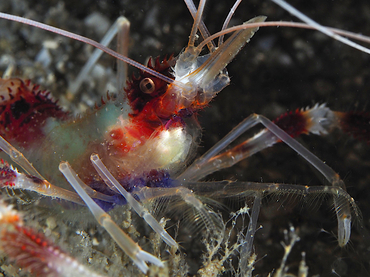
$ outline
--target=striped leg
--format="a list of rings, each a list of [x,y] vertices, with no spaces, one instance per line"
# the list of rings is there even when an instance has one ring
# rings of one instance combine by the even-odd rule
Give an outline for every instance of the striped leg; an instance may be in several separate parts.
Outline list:
[[[318,170],[333,187],[346,191],[345,184],[338,174],[299,143],[293,138],[303,134],[326,134],[337,126],[344,131],[364,140],[369,141],[369,115],[365,113],[348,113],[334,112],[323,105],[316,105],[311,109],[303,110],[287,113],[272,122],[263,116],[254,114],[247,118],[236,127],[205,154],[198,159],[179,176],[176,179],[187,182],[200,180],[209,174],[218,170],[229,167],[242,160],[256,153],[281,141],[285,143],[299,154],[308,162]],[[334,197],[334,206],[338,221],[338,241],[340,246],[346,245],[350,237],[351,229],[351,212],[349,203],[341,203],[338,197]],[[261,124],[266,128],[251,138],[227,151],[222,151],[228,146],[239,136],[257,124]]]

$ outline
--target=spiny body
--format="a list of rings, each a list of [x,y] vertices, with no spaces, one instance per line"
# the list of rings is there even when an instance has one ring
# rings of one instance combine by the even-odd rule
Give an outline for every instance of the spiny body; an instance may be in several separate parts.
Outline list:
[[[53,182],[61,180],[55,178],[55,170],[61,160],[68,160],[79,172],[85,182],[90,183],[96,181],[96,173],[90,164],[89,157],[94,152],[100,155],[118,176],[119,180],[128,174],[135,178],[156,169],[175,172],[182,166],[194,140],[184,133],[184,117],[191,117],[193,113],[190,109],[181,111],[186,116],[178,115],[177,111],[170,111],[170,116],[161,116],[167,111],[161,106],[161,98],[165,93],[168,85],[162,81],[151,77],[155,90],[150,93],[140,91],[140,84],[149,79],[143,71],[140,76],[129,82],[126,91],[129,104],[125,102],[118,103],[109,97],[102,106],[84,115],[75,118],[70,113],[62,111],[46,92],[40,91],[38,86],[33,85],[28,81],[24,82],[18,79],[2,80],[2,91],[1,135],[21,150],[34,165],[40,169],[40,173]],[[165,59],[162,63],[157,59],[154,66],[150,62],[149,66],[162,73],[172,76],[170,71],[175,59],[171,58],[169,62]]]

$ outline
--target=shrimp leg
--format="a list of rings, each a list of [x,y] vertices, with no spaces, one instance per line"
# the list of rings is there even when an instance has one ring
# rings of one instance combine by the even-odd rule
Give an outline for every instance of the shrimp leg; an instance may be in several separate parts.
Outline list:
[[[158,266],[163,267],[164,265],[162,261],[147,252],[143,250],[124,232],[120,228],[111,218],[106,212],[98,206],[86,192],[83,185],[80,185],[83,183],[67,162],[61,162],[59,168],[59,169],[68,181],[74,188],[89,208],[92,213],[100,225],[105,228],[105,229],[121,248],[133,261],[144,274],[147,272],[148,268],[146,262],[150,262]]]
[[[161,237],[168,245],[177,249],[178,247],[177,243],[149,212],[146,208],[145,208],[128,192],[124,188],[107,169],[97,154],[93,154],[90,159],[94,167],[106,184],[112,189],[120,193],[125,198],[127,202],[135,211],[139,216],[143,218],[148,225],[157,233],[161,236]],[[139,198],[141,200],[146,200],[151,198],[155,198],[167,196],[179,196],[188,204],[196,210],[198,214],[202,219],[206,226],[207,230],[216,230],[215,220],[219,220],[216,214],[210,210],[195,196],[191,190],[183,186],[178,186],[173,188],[168,188],[164,191],[154,189],[146,187],[142,188],[139,193],[135,193]],[[157,195],[153,194],[155,190],[158,194]]]
[[[338,124],[340,113],[333,112],[323,105],[316,105],[315,107],[300,114],[305,121],[304,127],[298,132],[295,128],[292,133],[292,125],[279,127],[279,121],[275,123],[261,115],[253,114],[247,118],[205,154],[197,160],[180,175],[176,179],[180,181],[196,181],[203,178],[211,173],[230,166],[241,160],[274,144],[277,142],[282,141],[299,154],[309,163],[316,168],[333,187],[346,191],[345,184],[338,174],[332,169],[304,147],[292,137],[296,136],[302,133],[306,133],[310,132],[315,134],[326,133],[332,128]],[[346,245],[350,237],[351,229],[351,215],[350,204],[339,201],[339,197],[334,197],[334,206],[338,221],[338,241],[340,246]],[[228,151],[218,154],[239,136],[257,124],[261,124],[266,128],[252,138]]]

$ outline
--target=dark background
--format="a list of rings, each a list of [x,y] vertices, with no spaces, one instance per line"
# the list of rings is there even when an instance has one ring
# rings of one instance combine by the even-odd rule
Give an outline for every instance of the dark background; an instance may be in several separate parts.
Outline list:
[[[285,28],[268,27],[261,29],[228,67],[231,83],[199,116],[199,121],[204,130],[200,154],[213,145],[243,119],[252,113],[262,114],[272,119],[287,111],[325,102],[331,109],[341,111],[369,111],[369,56],[314,31]],[[315,202],[310,206],[295,203],[285,206],[275,200],[263,205],[259,221],[263,228],[257,232],[255,243],[258,260],[255,272],[264,276],[279,267],[283,252],[280,242],[283,238],[283,231],[291,223],[298,228],[301,237],[288,261],[294,274],[301,257],[300,252],[305,251],[310,276],[369,276],[369,237],[354,226],[350,244],[341,250],[336,243],[336,221],[330,199]],[[177,55],[186,45],[192,22],[191,17],[184,3],[180,0],[172,1],[130,1],[94,1],[90,0],[72,1],[22,1],[7,1],[0,2],[0,10],[51,24],[99,41],[102,36],[93,29],[87,28],[82,20],[95,11],[102,13],[111,24],[120,14],[126,16],[131,23],[130,57],[142,63],[150,56]],[[7,68],[6,58],[13,57],[17,66],[13,76],[31,79],[53,93],[64,106],[78,112],[99,101],[100,97],[106,93],[105,79],[112,80],[116,64],[112,58],[104,56],[100,62],[108,76],[103,78],[104,85],[93,77],[70,102],[66,87],[68,81],[74,78],[85,61],[90,49],[82,44],[22,25],[0,20],[0,74]],[[346,183],[349,194],[355,199],[362,212],[365,229],[369,227],[370,212],[369,197],[370,186],[369,165],[369,145],[338,132],[325,137],[304,136],[298,140],[341,175]],[[316,185],[320,185],[322,180],[296,153],[284,145],[278,145],[209,178],[219,180],[226,179]],[[311,1],[288,1],[301,11],[321,24],[355,32],[370,35],[369,19],[370,5],[368,1]],[[257,15],[266,15],[270,21],[285,20],[297,20],[270,1],[243,1],[238,9],[230,25],[239,24]],[[212,34],[220,29],[224,19],[232,5],[231,1],[215,1],[208,1],[205,11],[205,22]],[[43,40],[54,40],[60,41],[58,49],[51,50],[51,64],[47,68],[34,63],[35,57],[42,47]],[[196,253],[188,249],[189,256],[197,261]]]

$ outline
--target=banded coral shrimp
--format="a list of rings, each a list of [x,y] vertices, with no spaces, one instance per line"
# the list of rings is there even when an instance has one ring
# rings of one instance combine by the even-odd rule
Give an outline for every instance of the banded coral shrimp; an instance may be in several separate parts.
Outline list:
[[[255,109],[259,109],[257,108],[251,108],[251,110],[248,109],[249,106],[251,102],[255,105],[260,101],[253,99],[252,101],[248,101],[249,104],[247,104],[243,105],[243,110],[245,110],[242,116],[239,116],[236,121],[240,121],[243,117],[247,116],[252,111],[257,111],[257,112],[266,114],[265,112],[261,112]],[[243,85],[243,89],[242,87],[243,94],[238,95],[237,91],[238,90],[234,88],[237,86],[234,86],[234,87],[230,93],[234,94],[233,95],[233,99],[232,102],[235,103],[235,99],[242,99],[246,97],[244,94],[248,90],[246,85],[244,84],[245,82],[244,80]],[[234,104],[232,107],[232,113],[225,112],[222,116],[228,119],[229,121],[226,122],[230,122],[230,118],[228,118],[229,114],[232,114],[232,117],[238,117],[238,111],[236,111],[235,106]],[[311,95],[309,95],[310,99],[305,102],[299,103],[289,108],[294,108],[303,106],[307,105],[308,101],[310,104],[314,104],[311,97],[313,96]],[[218,108],[220,110],[225,111],[229,108],[227,108],[227,103],[225,106],[226,99],[225,101],[222,106]],[[301,177],[300,175],[299,178],[291,177],[296,179],[292,181],[290,182],[297,183],[301,183]],[[258,179],[262,176],[264,182],[266,180],[265,174],[257,173]],[[217,132],[221,132],[221,128],[218,128],[221,126],[218,126],[216,134],[213,136],[221,136],[217,134],[219,133]],[[212,116],[203,115],[201,119],[203,118],[203,120],[208,118],[212,118]],[[267,101],[266,99],[262,99],[263,103],[264,104],[260,106],[265,106]],[[316,97],[318,98],[313,101],[317,101],[322,100],[322,95],[321,97]],[[237,82],[236,75],[234,79],[233,78],[233,83],[236,84]],[[254,88],[250,90],[254,91],[265,91],[263,90],[258,90],[254,87]],[[274,160],[275,154],[272,154],[272,158],[268,160],[270,161]],[[289,167],[291,171],[292,166],[296,166],[293,164],[289,163]],[[275,99],[279,96],[273,95],[272,95],[271,99]],[[243,175],[247,175],[249,173],[245,172],[244,174],[244,171],[246,171],[245,167],[243,170]],[[281,181],[288,182],[289,179],[285,179],[285,177],[284,175],[284,179]],[[303,181],[302,182],[303,183],[308,183],[312,180],[311,179],[310,177],[309,180],[307,182]],[[229,128],[225,128],[225,133],[231,129]],[[286,103],[282,104],[281,104],[285,109],[286,107]],[[269,13],[259,12],[257,13],[260,14],[267,14]],[[177,52],[177,49],[169,51],[170,52]],[[278,113],[273,115],[272,114],[271,118],[274,118]],[[226,174],[230,174],[235,177],[235,173],[228,173]],[[244,54],[248,57],[252,55],[249,53],[248,54]],[[312,138],[310,137],[311,138],[307,140],[307,143],[311,141]],[[243,67],[244,66],[249,63],[243,63]],[[182,43],[181,46],[181,47],[186,44],[184,43]],[[318,86],[320,87],[320,82],[316,81],[318,82]],[[297,57],[299,57],[299,53],[298,53],[296,59],[298,59]],[[294,160],[294,156],[290,159]],[[217,101],[216,101],[212,104],[216,104]],[[283,101],[281,102],[283,102],[287,99],[283,99]],[[344,169],[346,173],[347,170],[348,169]],[[308,60],[304,59],[305,62],[308,62],[306,61]],[[258,71],[256,72],[261,72],[262,70]],[[244,77],[247,74],[243,74]],[[322,81],[322,79],[319,79],[319,81]],[[290,172],[288,169],[286,172]],[[311,176],[311,173],[309,173],[309,176]],[[330,25],[335,25],[333,24],[327,24]],[[243,176],[243,180],[244,178],[246,176]],[[213,14],[211,11],[210,14]],[[263,58],[263,59],[265,58],[261,57],[259,58]],[[276,90],[276,86],[274,89]],[[228,97],[231,95],[227,95]],[[339,110],[341,109],[337,109],[335,110]],[[272,181],[276,181],[275,179]],[[242,19],[245,20],[245,18]],[[257,55],[256,55],[257,57],[259,56]],[[301,87],[301,86],[302,85],[298,86]],[[314,91],[314,89],[311,90]],[[224,94],[226,94],[225,91]],[[330,98],[330,97],[331,96],[327,97]],[[202,125],[205,126],[205,125],[206,124]],[[344,175],[342,174],[341,174],[342,176]],[[253,178],[254,177],[250,178],[253,179]],[[332,228],[330,229],[331,231],[332,229]],[[299,47],[299,42],[298,45]],[[152,54],[154,53],[149,53]],[[270,78],[272,79],[271,76]],[[325,81],[324,83],[326,84]],[[306,96],[308,97],[307,94]],[[247,99],[250,100],[252,99]],[[278,112],[280,113],[281,111]],[[224,124],[227,125],[229,124]],[[307,175],[307,170],[306,173]],[[231,177],[226,177],[229,178]],[[324,267],[327,268],[329,267]],[[212,6],[211,4],[210,6]],[[151,8],[153,8],[152,6]],[[246,49],[245,51],[247,51]],[[272,51],[274,51],[273,49]],[[290,73],[292,73],[291,71]],[[260,78],[262,78],[261,76]],[[251,92],[250,94],[252,94]],[[305,95],[304,93],[303,95]],[[250,97],[249,95],[248,97]],[[313,98],[315,98],[314,96]],[[223,98],[225,99],[227,98]],[[338,101],[340,101],[339,99]],[[348,104],[347,102],[346,104]],[[360,107],[359,109],[361,109]],[[341,110],[343,110],[342,108]],[[284,155],[286,155],[285,153]],[[326,158],[325,160],[327,160]],[[329,162],[328,164],[330,164]],[[237,174],[236,176],[238,176]],[[223,177],[222,179],[224,179]],[[272,223],[274,224],[276,223]],[[275,226],[277,225],[273,225]],[[326,228],[328,229],[330,228]],[[238,59],[239,61],[239,58]],[[249,178],[248,179],[249,181]],[[286,226],[285,227],[286,229]]]

